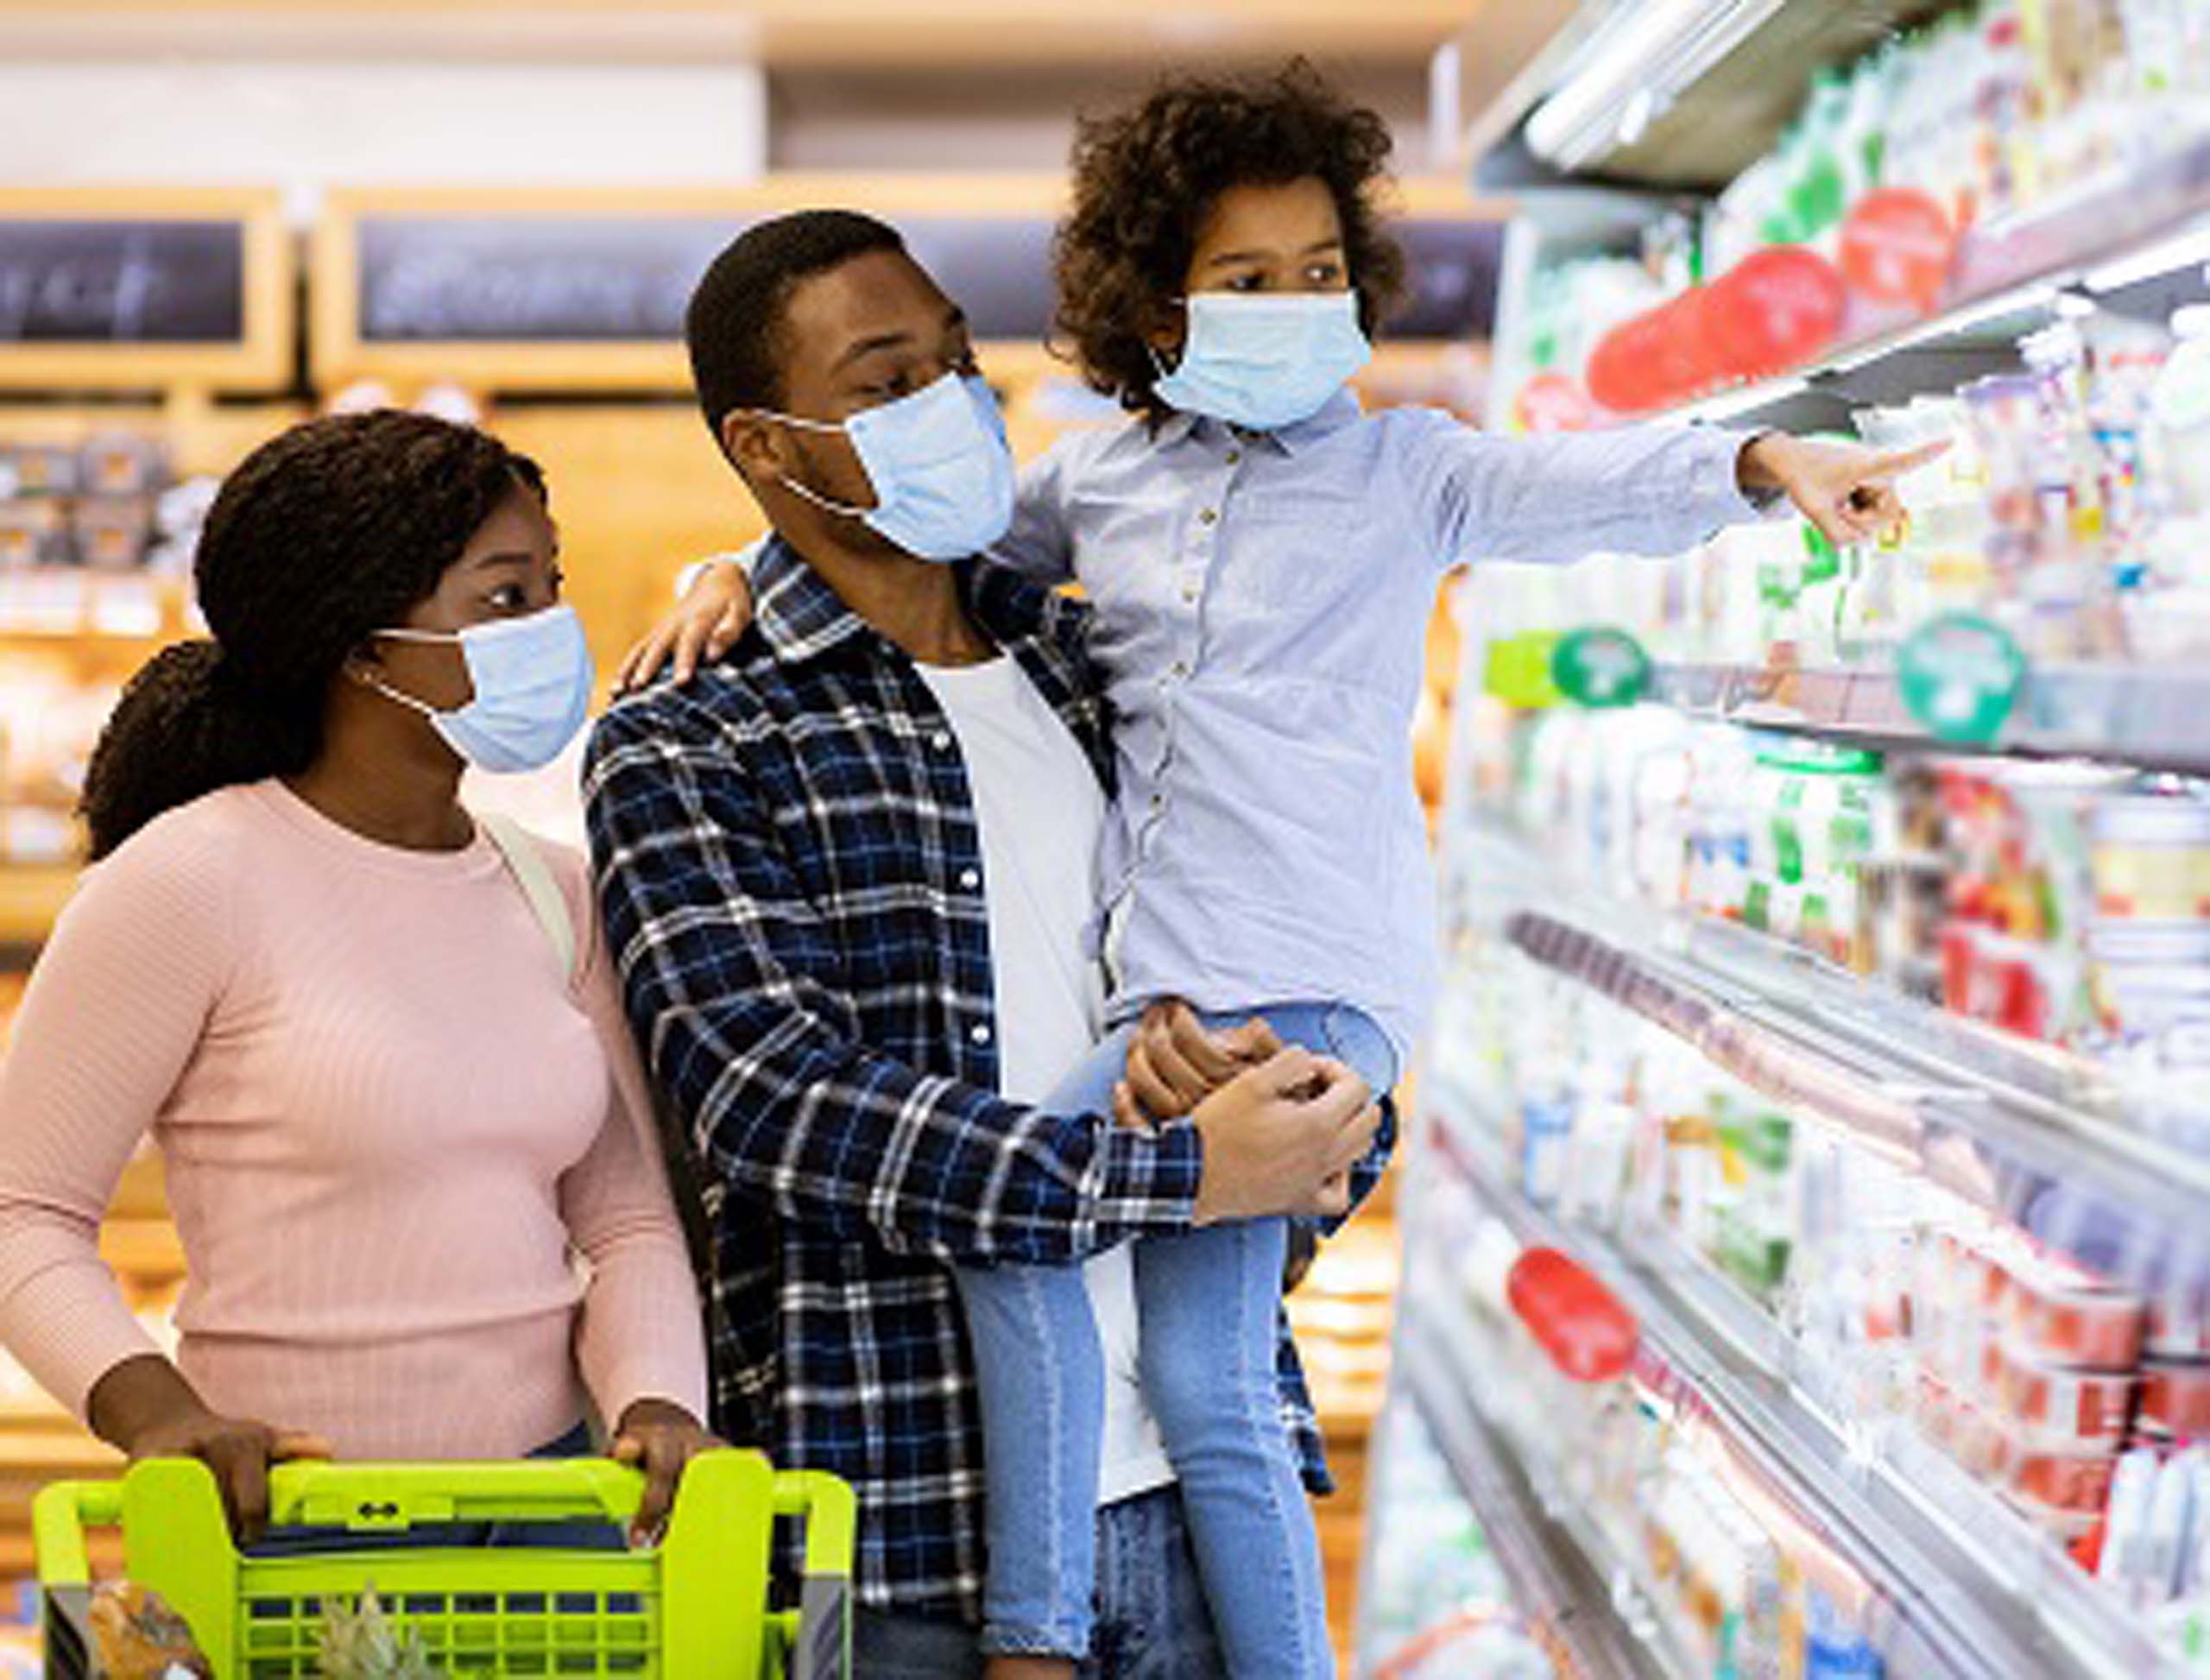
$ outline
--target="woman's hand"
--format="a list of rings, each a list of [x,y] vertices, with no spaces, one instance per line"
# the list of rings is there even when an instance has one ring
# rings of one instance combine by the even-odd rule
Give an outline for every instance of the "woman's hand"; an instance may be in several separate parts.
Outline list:
[[[1207,1030],[1188,1003],[1169,999],[1148,1006],[1130,1043],[1126,1078],[1115,1088],[1114,1116],[1121,1125],[1133,1129],[1149,1129],[1159,1121],[1185,1115],[1247,1069],[1263,1064],[1282,1047],[1277,1035],[1261,1017],[1219,1033]]]
[[[124,1361],[104,1374],[94,1386],[87,1407],[95,1432],[125,1452],[133,1462],[159,1457],[192,1457],[206,1463],[214,1475],[232,1532],[242,1544],[258,1540],[266,1531],[269,1513],[268,1466],[290,1460],[329,1458],[332,1448],[318,1437],[244,1418],[223,1416],[206,1405],[178,1370],[166,1358],[150,1354]]]
[[[672,679],[678,685],[688,683],[701,664],[723,657],[753,621],[754,607],[749,581],[742,565],[717,559],[704,563],[679,604],[626,654],[617,671],[614,687],[617,695],[641,690],[672,660]]]
[[[1949,445],[1941,441],[1907,450],[1884,452],[1846,443],[1797,439],[1781,432],[1767,432],[1754,438],[1740,452],[1738,477],[1746,492],[1784,492],[1801,513],[1838,546],[1869,541],[1904,518],[1904,509],[1894,489],[1895,480],[1939,457]]]
[[[647,1479],[645,1492],[628,1538],[633,1548],[656,1544],[669,1515],[679,1481],[691,1459],[702,1452],[723,1445],[681,1405],[657,1398],[635,1400],[623,1412],[609,1454],[617,1462],[641,1469]]]

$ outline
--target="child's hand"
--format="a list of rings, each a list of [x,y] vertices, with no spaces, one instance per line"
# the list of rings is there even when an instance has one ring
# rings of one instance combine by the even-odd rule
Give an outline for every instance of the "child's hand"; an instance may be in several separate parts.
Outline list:
[[[679,685],[688,682],[701,664],[721,658],[751,624],[755,608],[749,582],[742,565],[717,559],[704,563],[678,605],[626,654],[616,673],[614,692],[617,696],[641,690],[672,660],[672,679]]]
[[[1265,1062],[1281,1047],[1278,1038],[1263,1018],[1218,1033],[1208,1031],[1188,1005],[1178,1000],[1168,1000],[1149,1005],[1130,1043],[1127,1078],[1115,1091],[1115,1115],[1122,1125],[1145,1130],[1156,1121],[1185,1115],[1244,1070]]]
[[[1896,479],[1939,457],[1949,445],[1941,441],[1907,450],[1885,452],[1846,443],[1797,439],[1781,432],[1767,432],[1752,439],[1740,452],[1738,470],[1740,485],[1747,492],[1784,492],[1801,513],[1837,546],[1866,542],[1902,521],[1905,511],[1893,488]]]

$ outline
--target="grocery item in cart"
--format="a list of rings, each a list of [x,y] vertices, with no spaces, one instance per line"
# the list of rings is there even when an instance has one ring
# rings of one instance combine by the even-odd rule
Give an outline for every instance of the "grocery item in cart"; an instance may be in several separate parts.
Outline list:
[[[134,1582],[104,1584],[92,1594],[88,1619],[92,1643],[93,1672],[110,1680],[179,1680],[179,1677],[212,1677],[213,1669],[195,1642],[189,1626],[159,1594]]]

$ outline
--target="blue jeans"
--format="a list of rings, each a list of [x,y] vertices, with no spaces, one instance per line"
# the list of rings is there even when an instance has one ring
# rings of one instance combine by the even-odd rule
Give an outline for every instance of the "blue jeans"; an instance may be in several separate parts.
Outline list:
[[[464,1548],[555,1549],[595,1551],[627,1551],[627,1540],[619,1525],[597,1520],[420,1524],[401,1532],[360,1534],[338,1527],[300,1525],[269,1529],[260,1540],[243,1549],[243,1556],[255,1558],[284,1557],[324,1552]],[[552,1459],[590,1456],[593,1446],[588,1429],[580,1422],[571,1431],[531,1452],[530,1457]]]
[[[1215,1680],[1224,1670],[1190,1548],[1180,1499],[1171,1487],[1128,1498],[1095,1513],[1095,1542],[1098,1561],[1093,1652],[1078,1671],[1080,1680]],[[985,1661],[976,1630],[963,1624],[862,1610],[854,1619],[853,1671],[862,1680],[976,1680]]]
[[[1334,1674],[1316,1529],[1281,1414],[1275,1355],[1288,1222],[1268,1218],[1140,1240],[1133,1253],[1142,1386],[1178,1477],[1202,1581],[1229,1674],[1274,1680]],[[984,1424],[988,1559],[983,1651],[1081,1657],[1090,1649],[1096,1558],[1092,1519],[1102,1438],[1104,1380],[1101,1346],[1079,1267],[961,1268],[958,1274],[976,1367]],[[1369,1017],[1346,1004],[1287,1003],[1206,1019],[1216,1028],[1263,1014],[1281,1039],[1345,1061],[1381,1096],[1395,1082],[1395,1054],[1385,1033]],[[1057,1114],[1109,1113],[1111,1091],[1124,1072],[1131,1025],[1108,1036],[1040,1108]]]

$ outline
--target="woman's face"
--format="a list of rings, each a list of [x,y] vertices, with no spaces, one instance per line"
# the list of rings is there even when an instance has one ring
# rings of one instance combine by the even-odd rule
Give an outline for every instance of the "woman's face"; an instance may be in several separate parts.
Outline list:
[[[1341,293],[1351,286],[1341,218],[1334,195],[1320,178],[1308,177],[1286,183],[1230,186],[1213,199],[1202,218],[1184,287],[1185,296],[1205,293]],[[1161,351],[1178,348],[1184,334],[1183,311],[1178,306],[1152,340]]]
[[[559,564],[559,533],[538,494],[517,483],[440,578],[435,590],[408,613],[400,627],[447,634],[494,621],[526,616],[559,604],[563,578]],[[382,639],[373,644],[384,681],[441,711],[458,708],[473,698],[462,650],[458,644]]]

